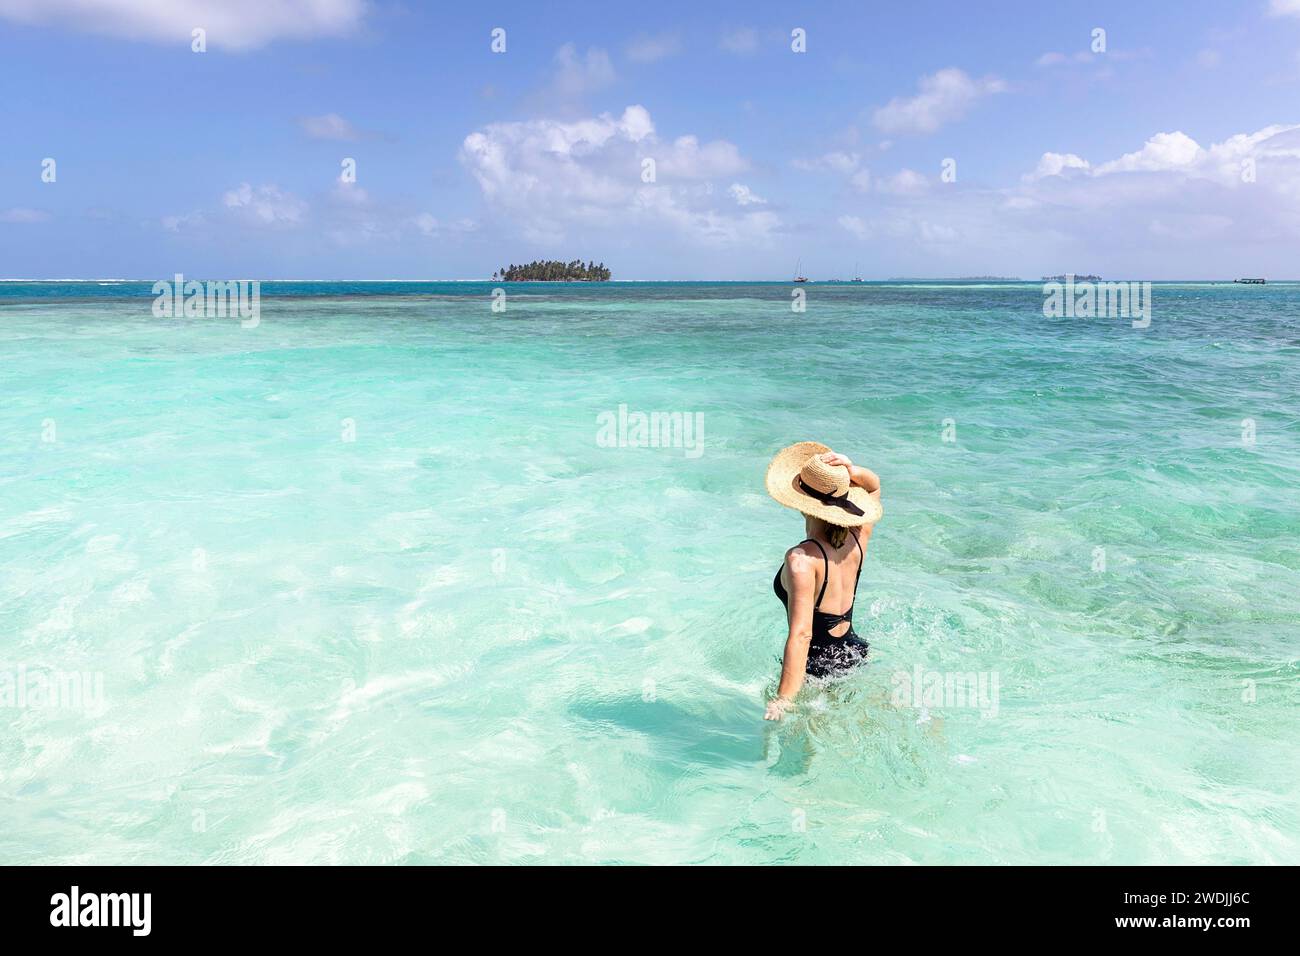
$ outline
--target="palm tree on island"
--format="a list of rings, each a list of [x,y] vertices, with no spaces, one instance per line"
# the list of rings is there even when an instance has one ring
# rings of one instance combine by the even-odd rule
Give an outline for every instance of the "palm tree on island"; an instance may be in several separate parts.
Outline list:
[[[573,260],[567,263],[556,260],[533,261],[525,265],[510,264],[506,267],[502,267],[492,275],[493,281],[549,281],[562,282],[585,281],[610,281],[612,273],[602,262],[598,264],[590,260],[585,264],[580,260]]]

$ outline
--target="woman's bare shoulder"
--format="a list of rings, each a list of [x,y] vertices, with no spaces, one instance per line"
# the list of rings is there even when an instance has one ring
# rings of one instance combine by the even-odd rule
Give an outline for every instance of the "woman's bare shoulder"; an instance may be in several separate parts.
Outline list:
[[[815,561],[820,561],[820,556],[814,544],[806,540],[785,551],[785,565],[795,571],[801,570],[806,565],[811,568]]]
[[[791,594],[806,591],[810,593],[816,588],[818,571],[821,565],[820,558],[814,558],[809,552],[816,547],[806,541],[787,550],[781,575],[784,585]]]

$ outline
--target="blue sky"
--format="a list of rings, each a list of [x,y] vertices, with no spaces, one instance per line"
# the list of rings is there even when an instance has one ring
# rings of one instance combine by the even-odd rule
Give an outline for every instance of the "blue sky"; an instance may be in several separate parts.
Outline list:
[[[862,276],[1038,275],[1067,271],[1146,279],[1300,274],[1300,0],[1140,3],[668,3],[426,4],[341,0],[0,0],[0,277],[48,277],[485,278],[499,265],[541,257],[603,259],[619,278],[788,278],[799,260],[811,278]],[[192,51],[192,28],[206,29],[207,52]],[[505,29],[506,52],[491,52],[491,30]],[[793,29],[806,31],[806,53],[791,51]],[[340,181],[344,159],[356,160],[356,182]],[[54,182],[41,181],[44,159],[54,159]],[[1093,52],[1095,28],[1105,30],[1105,51]]]

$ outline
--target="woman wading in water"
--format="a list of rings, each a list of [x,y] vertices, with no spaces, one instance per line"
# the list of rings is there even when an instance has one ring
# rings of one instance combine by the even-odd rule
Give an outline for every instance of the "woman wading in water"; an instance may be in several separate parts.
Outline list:
[[[791,707],[807,676],[825,677],[846,671],[867,658],[868,644],[852,631],[852,610],[866,547],[874,525],[882,515],[879,476],[817,442],[802,442],[781,450],[770,464],[766,478],[767,492],[780,503],[804,514],[806,539],[788,551],[774,581],[774,592],[786,607],[788,630],[777,697],[768,704],[764,719],[777,720]]]

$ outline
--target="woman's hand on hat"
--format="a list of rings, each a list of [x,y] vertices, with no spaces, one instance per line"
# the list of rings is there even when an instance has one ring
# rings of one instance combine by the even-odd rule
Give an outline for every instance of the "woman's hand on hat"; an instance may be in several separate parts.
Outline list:
[[[849,472],[851,483],[871,493],[880,491],[881,483],[877,474],[869,469],[859,466],[855,466],[847,456],[831,451],[822,454],[821,458],[828,465],[845,467]]]

